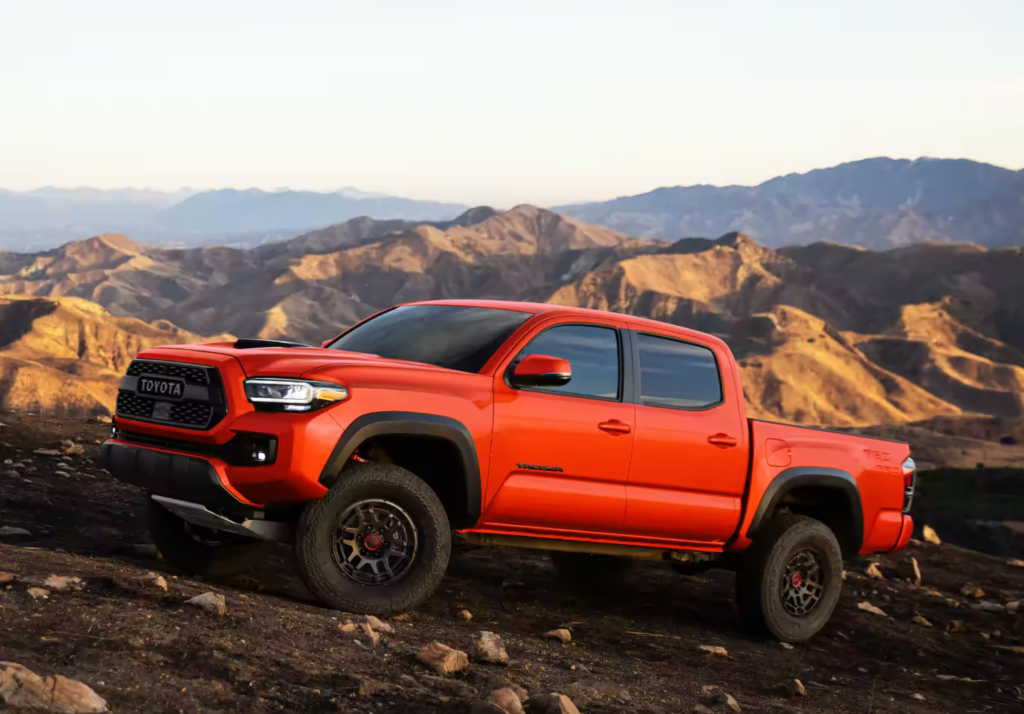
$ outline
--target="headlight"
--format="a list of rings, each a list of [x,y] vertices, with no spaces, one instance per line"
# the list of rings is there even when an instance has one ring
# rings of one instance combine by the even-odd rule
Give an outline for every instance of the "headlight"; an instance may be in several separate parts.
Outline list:
[[[255,378],[244,381],[245,392],[249,401],[255,405],[258,410],[269,411],[309,411],[325,407],[348,398],[349,393],[347,388],[333,383],[293,379]]]

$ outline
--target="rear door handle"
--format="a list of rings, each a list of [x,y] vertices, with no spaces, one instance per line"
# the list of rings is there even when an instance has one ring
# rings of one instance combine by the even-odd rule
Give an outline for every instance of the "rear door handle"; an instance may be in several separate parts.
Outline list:
[[[631,432],[631,426],[615,419],[597,424],[598,428],[604,431],[615,434],[627,434]]]
[[[737,439],[726,434],[719,433],[708,437],[708,442],[719,447],[724,448],[735,447],[738,443]]]

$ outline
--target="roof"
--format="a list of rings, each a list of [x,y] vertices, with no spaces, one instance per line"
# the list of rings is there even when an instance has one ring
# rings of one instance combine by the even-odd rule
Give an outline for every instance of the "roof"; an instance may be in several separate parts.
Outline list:
[[[598,316],[620,321],[624,320],[641,329],[645,327],[653,331],[677,336],[684,339],[697,339],[705,344],[714,343],[729,349],[724,341],[713,335],[670,323],[621,313],[545,303],[496,300],[436,300],[434,301],[419,301],[408,304],[425,305],[446,305],[510,310],[535,314],[544,313],[554,315],[584,315],[592,317]]]

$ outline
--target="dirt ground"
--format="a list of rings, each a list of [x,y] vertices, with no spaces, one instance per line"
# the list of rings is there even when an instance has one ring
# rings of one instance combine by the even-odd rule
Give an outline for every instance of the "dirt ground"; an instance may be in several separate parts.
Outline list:
[[[750,637],[736,626],[730,573],[684,576],[655,565],[643,565],[615,589],[580,594],[557,579],[545,555],[523,551],[481,550],[457,555],[439,591],[376,645],[338,629],[355,615],[324,609],[311,600],[292,569],[286,548],[252,574],[220,582],[203,582],[180,575],[156,557],[141,520],[145,497],[96,469],[93,460],[109,426],[4,413],[0,433],[0,527],[26,528],[32,536],[0,535],[0,569],[18,577],[0,588],[0,661],[18,662],[42,676],[60,674],[87,683],[117,712],[469,712],[472,705],[509,680],[533,694],[551,690],[569,695],[584,714],[620,712],[684,713],[706,700],[702,687],[715,684],[733,696],[745,712],[1024,712],[1024,622],[1021,615],[972,609],[978,601],[959,592],[968,582],[984,590],[983,602],[1004,603],[1024,599],[1024,567],[948,545],[912,544],[903,555],[877,559],[886,580],[866,578],[867,560],[849,563],[842,600],[831,623],[811,642],[788,649],[777,642]],[[500,634],[512,659],[507,667],[474,662],[465,673],[438,678],[415,659],[419,648],[436,640],[474,655],[476,635],[484,629]],[[81,583],[34,600],[27,590],[51,575],[81,577]],[[187,598],[209,591],[224,594],[228,610],[222,617],[184,604]],[[80,441],[86,453],[61,459],[32,453],[35,449],[60,449],[62,438]],[[775,685],[791,677],[802,680],[808,696],[789,700],[774,694]],[[924,583],[919,588],[894,577],[912,555],[919,561]],[[542,637],[545,632],[563,625],[573,632],[569,645]],[[168,592],[138,578],[151,571],[165,576]],[[885,611],[888,618],[857,609],[865,600]],[[724,646],[727,656],[704,653],[699,645]],[[708,704],[712,711],[731,711],[723,705]],[[919,614],[933,627],[912,621]]]

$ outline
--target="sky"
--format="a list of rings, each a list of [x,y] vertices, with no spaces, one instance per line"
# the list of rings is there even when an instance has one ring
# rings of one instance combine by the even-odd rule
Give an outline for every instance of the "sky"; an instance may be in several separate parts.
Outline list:
[[[416,198],[508,206],[526,202],[547,205],[635,194],[666,185],[758,183],[771,177],[875,156],[967,158],[1024,169],[1024,8],[1022,0],[728,0],[717,2],[682,0],[376,0],[0,0],[0,188],[23,190],[44,186],[338,189],[347,186]]]

